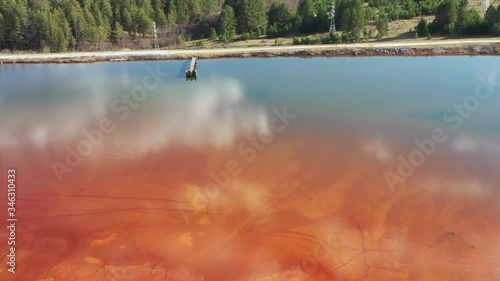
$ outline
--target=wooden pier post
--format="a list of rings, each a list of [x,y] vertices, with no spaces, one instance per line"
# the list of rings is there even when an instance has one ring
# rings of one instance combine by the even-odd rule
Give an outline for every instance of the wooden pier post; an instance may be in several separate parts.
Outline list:
[[[188,70],[186,70],[186,77],[188,78],[193,77],[197,77],[197,69],[196,71],[197,65],[197,58],[195,57],[193,57],[191,61],[190,66]]]

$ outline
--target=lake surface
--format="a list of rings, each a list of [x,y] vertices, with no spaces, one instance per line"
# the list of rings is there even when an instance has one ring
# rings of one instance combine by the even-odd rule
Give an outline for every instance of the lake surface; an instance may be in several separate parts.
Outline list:
[[[500,57],[387,58],[290,58],[199,61],[198,81],[185,81],[186,61],[27,65],[0,65],[0,172],[7,181],[7,169],[16,169],[16,263],[16,275],[7,272],[7,241],[0,238],[1,280],[176,280],[253,280],[257,281],[306,280],[500,280]],[[7,188],[2,185],[0,219],[7,223]],[[9,231],[0,226],[0,237],[8,237]]]

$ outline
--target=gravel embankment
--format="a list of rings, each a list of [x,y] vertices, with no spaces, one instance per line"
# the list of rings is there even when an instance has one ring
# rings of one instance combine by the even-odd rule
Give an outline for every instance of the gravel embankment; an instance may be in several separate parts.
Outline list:
[[[385,42],[329,45],[285,46],[273,46],[237,48],[201,49],[171,50],[153,50],[131,51],[101,52],[91,52],[52,54],[8,54],[0,55],[0,64],[29,63],[88,63],[106,61],[130,61],[153,60],[176,60],[185,59],[195,56],[203,59],[261,57],[303,57],[326,56],[330,57],[339,56],[432,56],[455,55],[500,55],[500,39],[479,39],[419,41],[394,42],[386,43]]]

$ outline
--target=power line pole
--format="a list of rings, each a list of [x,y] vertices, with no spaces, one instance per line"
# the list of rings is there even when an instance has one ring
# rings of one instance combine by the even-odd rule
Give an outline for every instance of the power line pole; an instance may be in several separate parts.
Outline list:
[[[157,50],[159,49],[159,45],[157,33],[156,22],[153,22],[154,31],[155,45],[155,49]]]
[[[336,33],[335,20],[335,7],[334,2],[332,2],[331,11],[331,23],[329,33],[334,34]]]
[[[486,12],[490,5],[490,4],[489,0],[483,0],[481,4],[481,9],[485,12]]]

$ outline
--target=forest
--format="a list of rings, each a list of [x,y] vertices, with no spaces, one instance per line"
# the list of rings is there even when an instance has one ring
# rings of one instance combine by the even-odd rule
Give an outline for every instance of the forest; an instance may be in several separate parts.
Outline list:
[[[106,50],[116,48],[150,48],[154,47],[153,30],[153,22],[156,23],[161,47],[171,46],[187,40],[209,38],[226,42],[233,40],[244,40],[266,36],[273,37],[314,34],[328,32],[331,19],[331,0],[302,0],[289,2],[258,0],[0,0],[0,50],[21,50],[55,52],[94,50]],[[468,0],[336,0],[335,24],[341,35],[323,43],[354,42],[376,35],[367,33],[366,26],[368,22],[375,22],[377,31],[376,38],[381,38],[387,34],[388,22],[400,19],[407,19],[425,15],[436,14],[435,20],[431,22],[421,21],[416,28],[416,36],[429,37],[433,34],[469,34],[500,35],[500,11],[499,7],[490,6],[485,14],[468,7]]]

